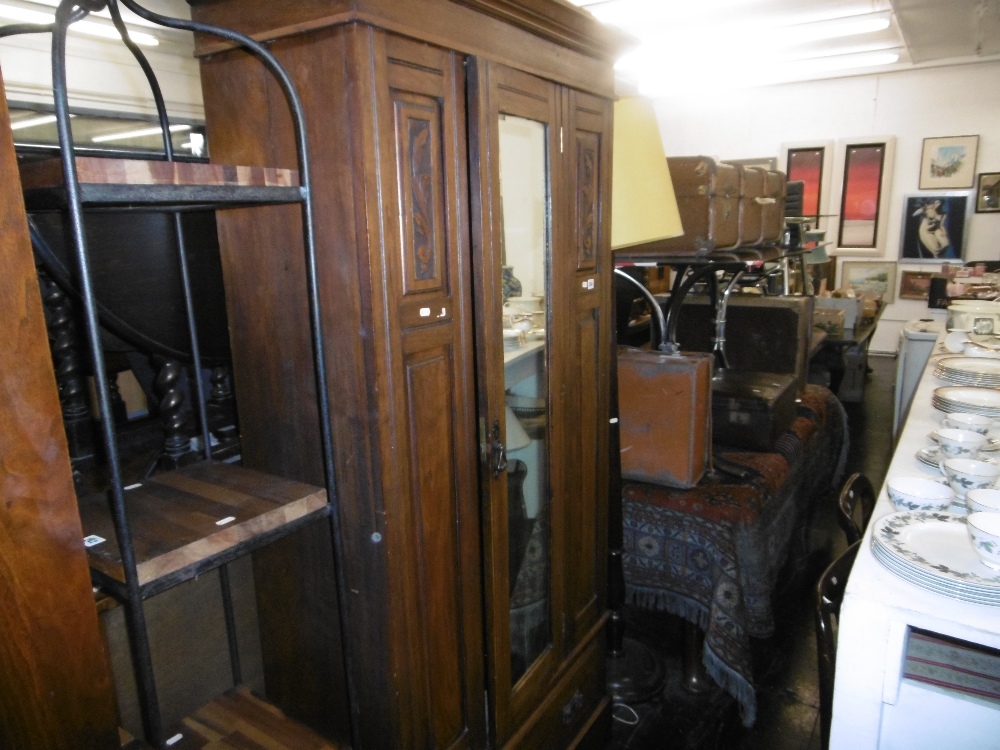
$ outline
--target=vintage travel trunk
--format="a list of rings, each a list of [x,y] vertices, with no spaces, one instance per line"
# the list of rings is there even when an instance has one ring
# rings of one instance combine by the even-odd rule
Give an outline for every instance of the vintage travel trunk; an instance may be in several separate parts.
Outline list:
[[[787,176],[781,171],[767,170],[764,176],[764,201],[762,205],[762,241],[766,244],[775,244],[781,241],[785,223],[785,207]]]
[[[772,451],[777,439],[794,421],[796,410],[796,390],[794,377],[785,374],[724,370],[719,370],[712,381],[712,430],[714,443],[729,447],[757,451]]]
[[[710,412],[713,356],[705,353],[683,353],[679,355],[626,347],[618,347],[618,378],[622,476],[631,480],[683,488],[694,487],[710,467],[711,441]]]
[[[741,176],[741,183],[738,218],[740,245],[745,246],[755,246],[763,244],[763,213],[765,178],[765,170],[757,167],[738,166]]]
[[[684,232],[680,237],[659,241],[637,248],[628,248],[628,257],[640,257],[644,255],[698,255],[719,250],[731,249],[739,245],[738,207],[739,195],[739,170],[732,165],[717,162],[709,156],[667,157],[669,168]]]

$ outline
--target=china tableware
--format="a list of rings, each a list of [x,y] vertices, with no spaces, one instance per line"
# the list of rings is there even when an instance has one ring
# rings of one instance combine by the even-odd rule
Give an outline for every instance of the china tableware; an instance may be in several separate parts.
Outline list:
[[[966,526],[967,516],[953,513],[936,511],[903,511],[890,514],[873,521],[871,549],[874,558],[895,575],[915,585],[942,595],[970,602],[995,606],[1000,605],[1000,574],[982,565],[970,542]]]
[[[1000,359],[1000,351],[993,350],[970,341],[964,344],[962,351],[965,356],[970,357],[974,357]]]
[[[989,512],[1000,513],[1000,489],[983,488],[971,490],[966,494],[966,502],[970,512]]]
[[[941,466],[942,472],[948,480],[949,485],[958,497],[964,500],[967,490],[992,487],[997,478],[1000,477],[1000,466],[982,461],[962,458],[950,458],[943,460]]]
[[[899,510],[946,510],[954,500],[954,493],[951,488],[933,480],[915,477],[894,477],[887,482],[887,492],[895,507]]]
[[[964,344],[970,340],[968,333],[964,330],[954,330],[946,334],[943,343],[945,350],[952,353],[962,353]]]
[[[1000,391],[991,388],[971,386],[944,386],[935,389],[932,395],[932,405],[939,410],[946,412],[952,412],[975,413],[995,419],[1000,418]]]
[[[954,412],[947,415],[941,422],[945,427],[957,429],[970,430],[979,433],[983,435],[987,435],[993,423],[991,418],[979,414],[971,413]]]
[[[949,428],[941,428],[935,433],[942,458],[976,458],[980,449],[987,441],[986,436],[973,431]]]
[[[972,546],[979,556],[982,563],[993,570],[1000,570],[1000,514],[988,512],[972,512],[967,518],[967,529]]]

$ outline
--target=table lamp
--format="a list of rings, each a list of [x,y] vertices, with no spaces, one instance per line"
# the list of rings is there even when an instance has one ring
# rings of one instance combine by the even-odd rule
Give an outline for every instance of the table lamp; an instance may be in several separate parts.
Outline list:
[[[616,101],[614,109],[611,248],[616,251],[683,234],[683,228],[655,115],[650,100],[632,97]],[[624,615],[625,587],[622,563],[623,514],[622,510],[618,413],[616,350],[616,335],[612,342],[611,375],[611,427],[609,521],[609,607],[611,611],[608,634],[608,687],[616,703],[634,703],[654,698],[662,689],[664,669],[659,657],[644,644],[624,636]]]

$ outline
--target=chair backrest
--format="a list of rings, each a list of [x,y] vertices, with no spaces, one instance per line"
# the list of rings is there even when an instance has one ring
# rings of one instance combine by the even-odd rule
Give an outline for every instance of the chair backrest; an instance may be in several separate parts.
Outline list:
[[[833,694],[835,674],[836,638],[834,631],[834,618],[839,618],[841,604],[848,577],[857,555],[861,542],[855,542],[842,555],[832,562],[819,579],[816,592],[817,596],[815,613],[819,683],[821,739],[824,750],[829,747],[829,737],[832,715]]]
[[[845,483],[840,493],[838,501],[839,510],[837,518],[839,524],[844,531],[848,545],[852,545],[861,539],[865,528],[872,515],[876,500],[876,494],[870,481],[864,474],[854,473]]]

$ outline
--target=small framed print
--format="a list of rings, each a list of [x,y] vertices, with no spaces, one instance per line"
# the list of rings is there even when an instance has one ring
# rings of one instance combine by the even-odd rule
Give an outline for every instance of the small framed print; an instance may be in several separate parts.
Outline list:
[[[979,173],[978,180],[976,198],[976,213],[985,213],[1000,212],[1000,172],[994,172],[992,173]]]
[[[904,262],[938,262],[962,259],[964,255],[965,229],[971,206],[971,195],[967,192],[910,195],[904,196],[903,224],[901,233],[900,260]]]
[[[892,302],[894,298],[896,274],[896,263],[880,261],[846,261],[842,262],[840,287],[852,288],[857,294],[868,293],[878,293],[882,295],[883,302],[887,304]]]
[[[975,135],[962,136],[925,138],[923,142],[923,147],[920,171],[919,190],[930,190],[973,188],[979,136]]]
[[[925,300],[929,300],[929,293],[930,283],[934,273],[929,271],[912,271],[902,270],[899,292],[899,299]]]

